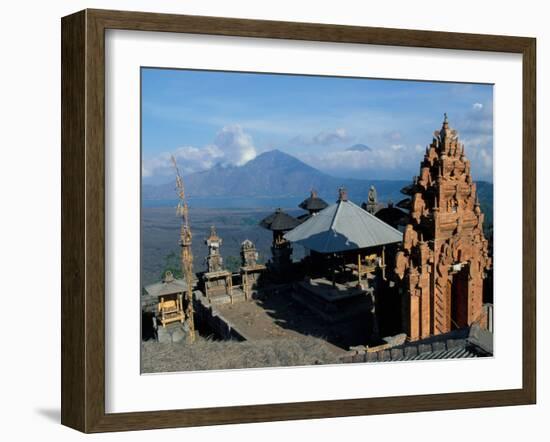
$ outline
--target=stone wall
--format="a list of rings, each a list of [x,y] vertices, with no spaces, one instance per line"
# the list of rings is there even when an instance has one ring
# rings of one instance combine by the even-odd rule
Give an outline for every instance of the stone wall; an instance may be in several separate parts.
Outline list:
[[[215,333],[216,337],[226,340],[232,339],[242,341],[247,340],[234,326],[234,325],[221,315],[217,310],[200,291],[194,291],[194,305],[196,321],[205,324]]]

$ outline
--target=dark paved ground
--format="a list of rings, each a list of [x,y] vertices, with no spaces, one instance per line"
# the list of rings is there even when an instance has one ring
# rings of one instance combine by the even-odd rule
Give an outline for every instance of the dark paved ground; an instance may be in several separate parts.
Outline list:
[[[262,340],[253,342],[215,341],[200,338],[193,344],[182,342],[170,344],[160,344],[152,341],[142,342],[141,367],[141,373],[231,369],[269,367],[302,366],[321,364],[331,364],[340,363],[339,359],[325,344],[322,340],[311,337],[305,337],[301,339],[280,339]]]
[[[365,315],[361,314],[338,323],[328,323],[293,298],[289,290],[267,295],[253,301],[235,304],[226,304],[215,308],[251,341],[278,338],[285,338],[300,339],[311,336],[322,339],[330,350],[340,355],[346,352],[350,346],[363,345],[367,342],[368,332]]]

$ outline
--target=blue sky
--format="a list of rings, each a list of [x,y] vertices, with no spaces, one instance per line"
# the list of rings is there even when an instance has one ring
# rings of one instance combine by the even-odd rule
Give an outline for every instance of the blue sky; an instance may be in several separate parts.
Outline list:
[[[171,179],[169,156],[174,153],[184,174],[207,169],[217,164],[241,165],[265,151],[278,149],[295,156],[308,164],[334,176],[370,179],[410,179],[417,174],[425,147],[431,142],[433,131],[440,128],[444,112],[448,113],[451,126],[458,130],[460,138],[471,161],[474,180],[492,180],[493,144],[493,87],[489,85],[331,77],[220,72],[142,68],[142,149],[144,182],[164,182]]]

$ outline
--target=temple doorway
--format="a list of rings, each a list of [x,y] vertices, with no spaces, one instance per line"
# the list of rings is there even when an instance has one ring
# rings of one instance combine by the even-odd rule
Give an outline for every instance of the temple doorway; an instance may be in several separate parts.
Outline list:
[[[451,330],[468,326],[468,281],[469,273],[468,266],[463,266],[460,270],[452,275],[452,278],[449,279],[450,288],[451,320]]]

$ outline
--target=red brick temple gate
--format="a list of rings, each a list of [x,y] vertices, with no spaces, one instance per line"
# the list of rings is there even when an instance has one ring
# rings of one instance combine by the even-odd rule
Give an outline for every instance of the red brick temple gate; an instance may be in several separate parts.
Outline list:
[[[442,129],[435,132],[432,144],[428,146],[420,168],[420,175],[409,185],[401,191],[410,196],[411,207],[409,223],[405,229],[402,250],[397,254],[395,272],[400,280],[403,299],[403,327],[410,339],[415,340],[443,333],[470,325],[475,322],[483,322],[483,278],[491,263],[488,253],[488,242],[484,236],[482,227],[484,218],[476,193],[476,187],[470,172],[470,163],[464,152],[464,145],[459,143],[456,130],[450,129],[446,114]]]

